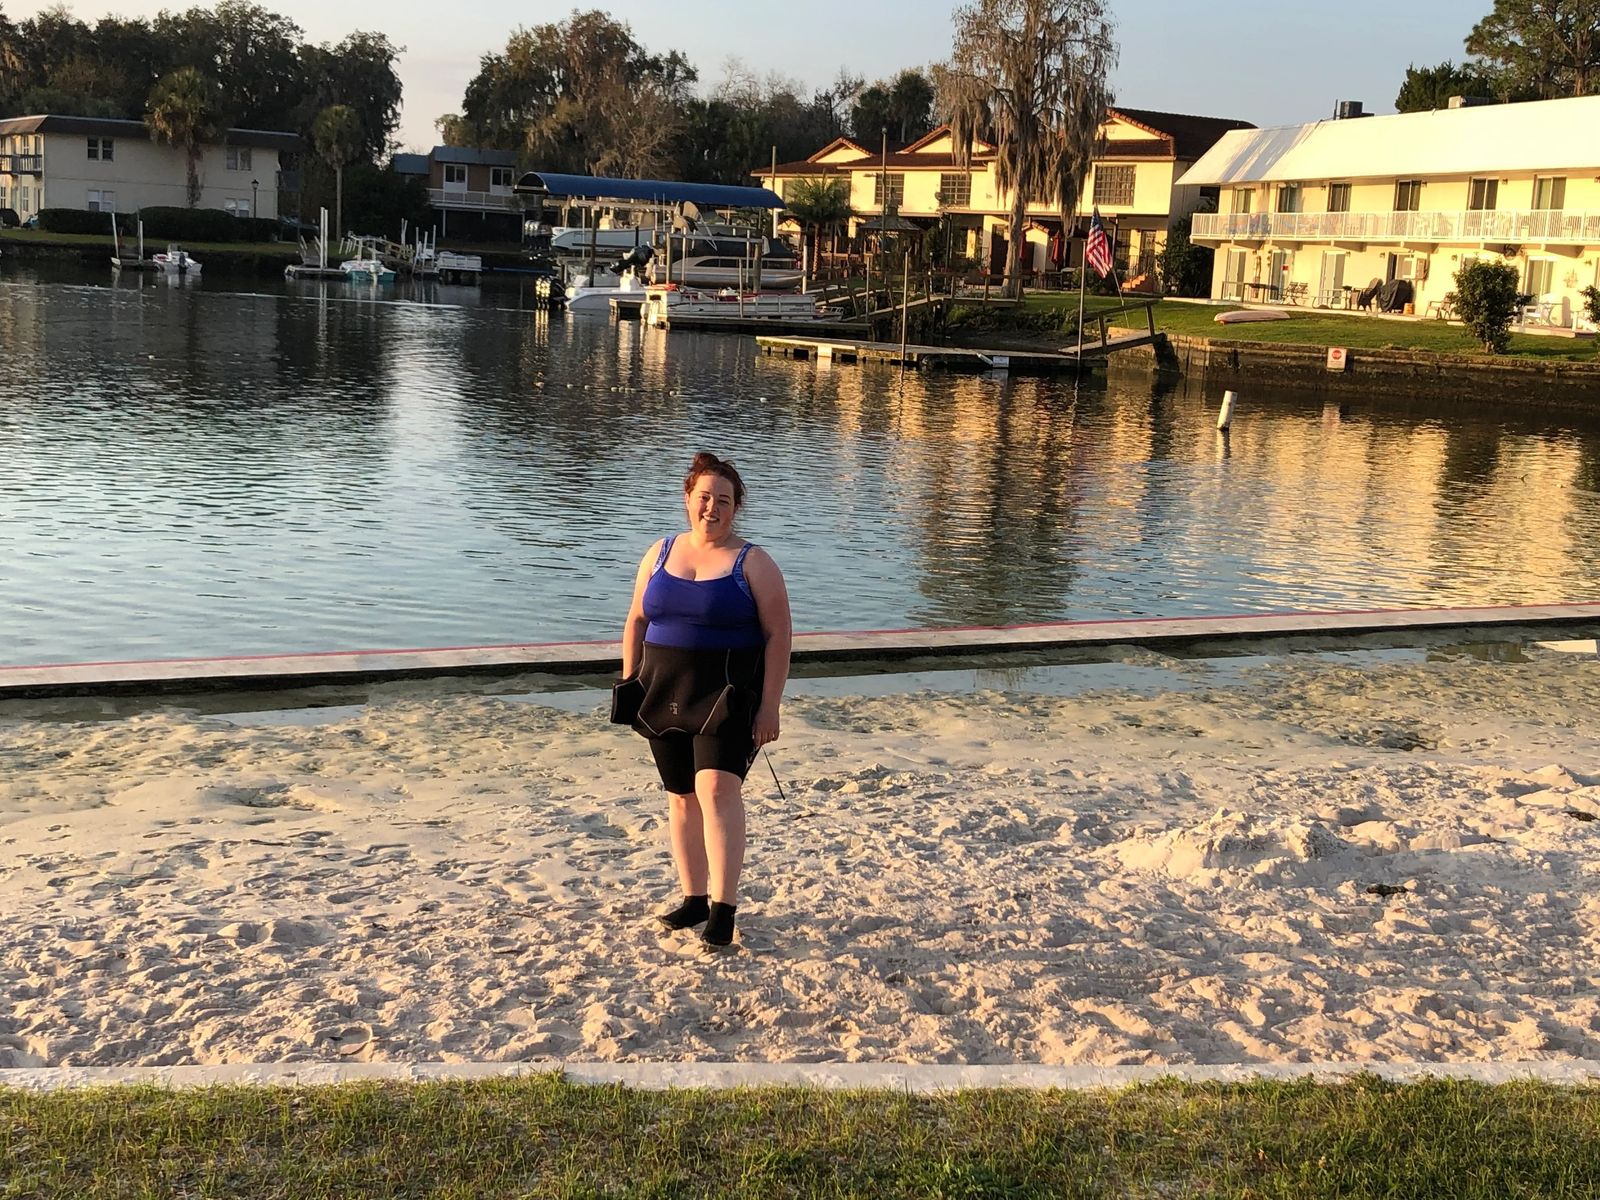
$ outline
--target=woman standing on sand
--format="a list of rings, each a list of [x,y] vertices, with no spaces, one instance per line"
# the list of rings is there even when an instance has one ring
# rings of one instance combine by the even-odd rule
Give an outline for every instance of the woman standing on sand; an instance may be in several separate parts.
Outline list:
[[[746,497],[743,482],[732,464],[703,451],[695,456],[683,484],[688,531],[656,541],[641,559],[622,640],[624,681],[638,679],[640,697],[633,728],[648,738],[669,802],[669,828],[672,851],[684,895],[682,904],[657,918],[667,929],[680,930],[706,923],[700,940],[709,947],[727,946],[733,939],[737,891],[746,844],[742,783],[758,750],[778,737],[780,703],[789,668],[793,628],[783,576],[769,554],[738,536],[734,523]]]

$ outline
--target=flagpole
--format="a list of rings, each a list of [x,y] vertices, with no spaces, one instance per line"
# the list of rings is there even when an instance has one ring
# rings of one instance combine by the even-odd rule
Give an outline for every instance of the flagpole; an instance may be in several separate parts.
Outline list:
[[[1120,304],[1124,299],[1115,266],[1115,254],[1118,236],[1120,235],[1120,222],[1119,218],[1114,217],[1110,248],[1111,252],[1110,259],[1110,271]]]
[[[1082,240],[1082,250],[1079,270],[1080,282],[1078,312],[1077,339],[1077,350],[1078,366],[1081,371],[1083,344],[1083,330],[1085,306],[1087,262],[1087,237]]]

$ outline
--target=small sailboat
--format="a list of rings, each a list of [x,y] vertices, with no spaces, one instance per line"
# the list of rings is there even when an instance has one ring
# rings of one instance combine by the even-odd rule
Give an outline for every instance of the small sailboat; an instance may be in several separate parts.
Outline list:
[[[166,252],[154,254],[151,260],[156,268],[172,274],[188,276],[197,276],[201,273],[202,265],[200,261],[195,259],[175,243],[168,245]]]

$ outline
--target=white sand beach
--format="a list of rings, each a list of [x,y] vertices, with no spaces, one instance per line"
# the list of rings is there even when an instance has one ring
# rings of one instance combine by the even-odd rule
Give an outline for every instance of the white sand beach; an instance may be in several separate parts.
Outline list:
[[[1237,672],[1173,663],[1181,688],[1052,696],[1026,690],[791,699],[774,759],[789,793],[780,803],[763,762],[751,776],[751,851],[734,950],[705,957],[691,935],[659,935],[649,914],[675,898],[661,795],[642,740],[591,715],[520,700],[413,687],[304,724],[239,721],[173,708],[97,722],[0,716],[0,1067],[328,1061],[681,1060],[1104,1064],[1600,1058],[1600,688],[1600,660],[1530,649],[1527,661],[1276,659]]]

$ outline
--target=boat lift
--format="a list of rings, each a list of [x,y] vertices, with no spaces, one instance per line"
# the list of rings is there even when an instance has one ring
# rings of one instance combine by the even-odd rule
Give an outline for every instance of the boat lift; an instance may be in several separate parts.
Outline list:
[[[656,213],[659,226],[669,232],[664,245],[665,280],[672,281],[671,232],[677,232],[675,217],[681,218],[686,211],[748,209],[783,209],[784,199],[769,188],[659,180],[615,178],[527,171],[514,184],[512,193],[535,200],[541,208],[549,202],[585,210],[588,228],[594,229],[593,214],[600,207],[619,208]],[[597,252],[595,236],[588,239],[588,270],[592,279]]]

